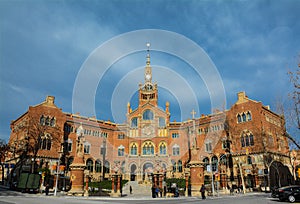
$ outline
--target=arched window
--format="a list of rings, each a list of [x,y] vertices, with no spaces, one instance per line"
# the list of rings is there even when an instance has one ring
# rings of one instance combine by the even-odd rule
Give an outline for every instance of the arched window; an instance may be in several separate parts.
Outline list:
[[[50,125],[50,118],[48,116],[45,120],[45,125],[48,126]]]
[[[254,145],[254,141],[253,134],[250,133],[249,139],[250,141],[250,146],[253,146]]]
[[[245,137],[245,146],[249,146],[250,145],[249,142],[249,136],[247,134]]]
[[[254,144],[254,139],[253,134],[249,131],[244,131],[242,134],[241,139],[241,143],[242,147],[253,146]]]
[[[213,172],[217,171],[218,162],[218,158],[215,156],[213,156],[212,159],[211,164],[212,162],[212,170]]]
[[[246,114],[244,112],[242,115],[242,121],[245,122],[246,122]]]
[[[180,149],[179,145],[175,144],[172,148],[173,156],[177,156],[180,155]]]
[[[46,138],[42,138],[41,143],[40,149],[41,149],[45,150],[47,146],[47,139]]]
[[[177,171],[176,162],[173,160],[171,160],[173,172],[176,172]]]
[[[203,160],[204,169],[207,171],[207,167],[209,164],[209,158],[205,157]]]
[[[50,138],[47,138],[46,141],[46,149],[49,150],[51,149],[52,143]]]
[[[84,144],[84,154],[90,154],[90,145],[91,147],[90,143],[86,142]]]
[[[137,147],[136,143],[133,143],[130,148],[130,154],[133,155],[137,155]]]
[[[52,145],[51,136],[48,134],[45,135],[38,138],[39,142],[38,140],[39,145],[39,149],[44,150],[50,150]]]
[[[101,161],[97,160],[95,163],[95,172],[99,173],[102,172],[102,166]]]
[[[166,125],[165,118],[161,117],[159,117],[159,127],[165,127]]]
[[[166,155],[166,145],[163,141],[163,143],[161,143],[159,147],[159,151],[160,155]]]
[[[73,143],[71,139],[68,139],[67,142],[67,151],[70,152],[72,151],[72,147]]]
[[[43,114],[40,118],[40,125],[44,125],[45,123],[45,118]]]
[[[250,121],[252,120],[252,117],[250,112],[248,110],[247,115],[247,120]]]
[[[104,170],[105,173],[110,173],[110,163],[107,161],[105,161]]]
[[[118,147],[118,156],[124,156],[124,151],[125,149],[123,145],[122,145]]]
[[[124,175],[125,171],[125,161],[123,161],[121,165],[121,171]]]
[[[86,163],[87,169],[88,170],[91,172],[93,172],[93,161],[90,159],[88,159]]]
[[[241,139],[241,146],[244,147],[245,147],[245,145],[244,136],[242,134]]]
[[[220,157],[220,164],[222,165],[226,165],[227,163],[227,159],[225,154],[222,154]]]
[[[182,170],[182,161],[180,159],[178,162],[178,172],[182,172],[183,168]]]
[[[248,156],[247,158],[247,162],[248,164],[252,164],[252,160],[251,156]]]
[[[50,126],[53,127],[55,126],[56,121],[57,120],[53,117],[50,122]]]
[[[241,123],[242,121],[242,119],[239,113],[237,116],[238,123]]]
[[[143,120],[153,120],[153,118],[154,116],[152,111],[148,109],[144,111],[146,112],[143,113]]]
[[[131,128],[137,128],[138,126],[138,119],[139,118],[135,117],[131,119]]]
[[[143,145],[143,155],[154,155],[154,146],[152,142],[145,142]]]

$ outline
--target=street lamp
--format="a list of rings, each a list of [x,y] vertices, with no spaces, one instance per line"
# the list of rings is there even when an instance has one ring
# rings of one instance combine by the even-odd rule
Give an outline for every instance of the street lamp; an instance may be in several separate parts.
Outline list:
[[[237,164],[239,167],[240,174],[242,182],[243,192],[244,195],[246,192],[244,180],[243,175],[242,168],[239,157],[234,158],[236,159],[237,163]]]
[[[105,170],[106,172],[105,163],[106,149],[106,139],[104,136],[103,140],[102,149],[102,158],[103,156],[102,161],[103,161],[102,170],[102,182],[104,180],[105,176]]]
[[[62,152],[62,151],[57,152],[59,153],[59,155],[56,171],[56,181],[54,195],[55,197],[57,195],[58,181],[59,170],[60,164],[60,160]]]

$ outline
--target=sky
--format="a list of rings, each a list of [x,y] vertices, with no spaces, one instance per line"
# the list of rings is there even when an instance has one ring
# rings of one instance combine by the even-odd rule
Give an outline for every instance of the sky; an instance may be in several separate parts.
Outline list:
[[[289,102],[288,94],[292,89],[286,72],[298,66],[300,50],[300,0],[231,0],[227,1],[207,0],[155,0],[151,1],[137,0],[80,0],[0,0],[0,138],[7,141],[10,134],[10,123],[28,110],[28,107],[41,103],[47,95],[55,95],[55,104],[65,112],[72,113],[79,112],[84,116],[124,123],[126,116],[127,103],[129,100],[133,108],[137,107],[137,96],[138,84],[144,82],[144,70],[147,52],[146,42],[150,42],[150,52],[153,75],[153,82],[159,85],[159,106],[164,109],[166,100],[170,102],[171,120],[182,121],[192,117],[190,111],[195,108],[197,118],[202,114],[209,114],[216,108],[230,108],[237,99],[237,92],[245,91],[249,98],[260,101],[275,110],[276,101],[280,100],[285,104]]]

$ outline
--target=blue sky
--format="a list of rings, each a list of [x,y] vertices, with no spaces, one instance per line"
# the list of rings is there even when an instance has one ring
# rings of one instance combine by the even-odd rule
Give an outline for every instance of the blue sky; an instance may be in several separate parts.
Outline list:
[[[286,73],[290,67],[296,67],[300,51],[300,0],[259,0],[203,1],[156,0],[152,1],[134,0],[125,1],[103,0],[96,1],[16,0],[0,0],[0,138],[7,140],[10,133],[9,122],[15,119],[26,111],[30,105],[41,103],[48,94],[56,97],[56,104],[66,112],[75,112],[72,108],[72,98],[76,79],[83,65],[94,51],[106,42],[125,33],[145,29],[155,29],[169,31],[182,35],[194,42],[206,52],[218,71],[224,85],[226,97],[226,105],[228,109],[236,100],[236,92],[245,91],[250,98],[261,101],[274,107],[278,98],[285,102],[291,87]],[[210,93],[207,89],[205,79],[197,76],[189,64],[176,56],[163,52],[155,50],[156,45],[152,43],[151,60],[153,67],[153,80],[159,84],[168,84],[160,88],[159,104],[163,109],[166,100],[170,101],[171,119],[181,121],[190,117],[188,112],[180,113],[180,98],[188,99],[184,96],[186,89],[181,90],[179,85],[187,83],[197,99],[198,107],[197,115],[211,113]],[[134,70],[134,79],[143,83],[143,68],[145,64],[146,46],[142,45],[145,49],[120,57],[107,71],[99,83],[95,94],[95,110],[97,118],[114,120],[112,108],[112,98],[127,98],[120,92],[113,96],[119,82],[123,79],[126,87],[131,85],[137,89],[139,84],[123,76],[129,76]],[[126,102],[119,104],[121,108],[118,120],[125,120]],[[181,79],[169,78],[163,70],[173,70]],[[135,108],[137,98],[136,93],[131,93],[131,103]],[[172,92],[173,85],[178,92]],[[88,112],[81,115],[92,116]],[[189,49],[183,51],[189,54]],[[182,47],[175,47],[177,51]],[[127,42],[130,47],[132,42]],[[89,79],[84,83],[89,84]],[[190,109],[195,108],[190,104]]]

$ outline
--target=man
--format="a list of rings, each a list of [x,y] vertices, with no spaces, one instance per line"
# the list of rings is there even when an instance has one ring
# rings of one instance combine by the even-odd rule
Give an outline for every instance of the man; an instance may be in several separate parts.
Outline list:
[[[205,190],[205,187],[203,183],[200,189],[200,193],[201,192],[202,199],[206,199],[205,192],[206,188]]]

